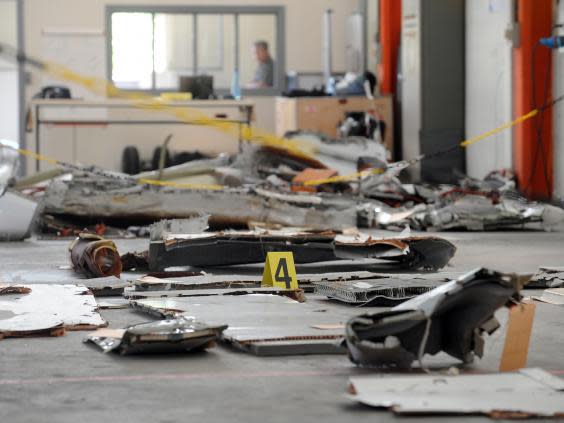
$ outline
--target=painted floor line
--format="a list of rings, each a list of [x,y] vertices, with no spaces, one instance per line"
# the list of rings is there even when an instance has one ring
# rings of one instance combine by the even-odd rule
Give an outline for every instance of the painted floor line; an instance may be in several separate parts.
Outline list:
[[[9,386],[38,385],[46,384],[94,382],[120,382],[149,381],[168,380],[173,381],[207,379],[238,379],[271,378],[306,377],[339,376],[352,376],[359,373],[350,370],[312,371],[296,371],[292,372],[282,371],[270,371],[249,373],[231,372],[205,373],[181,373],[159,374],[114,375],[102,376],[78,376],[20,379],[0,379],[0,386]],[[564,370],[550,370],[550,373],[557,375],[564,375]],[[366,371],[359,374],[367,374]],[[368,374],[375,374],[369,371]]]

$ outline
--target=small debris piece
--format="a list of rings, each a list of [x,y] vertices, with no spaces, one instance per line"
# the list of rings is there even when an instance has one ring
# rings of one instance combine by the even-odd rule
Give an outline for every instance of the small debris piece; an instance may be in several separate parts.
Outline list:
[[[97,312],[98,307],[94,298],[85,286],[77,285],[35,284],[23,286],[29,289],[29,293],[22,295],[21,293],[4,295],[0,296],[0,339],[7,337],[55,336],[63,336],[66,330],[90,330],[108,325]]]
[[[81,233],[71,244],[69,248],[72,263],[75,271],[79,272],[88,277],[102,277],[115,276],[119,277],[122,271],[122,263],[116,246],[113,241],[107,240],[97,235],[89,233]]]
[[[228,327],[225,325],[211,326],[197,321],[192,318],[181,316],[180,317],[135,325],[124,329],[101,329],[90,334],[84,341],[95,344],[105,353],[112,351],[125,355],[132,354],[167,353],[193,351],[200,351],[212,347],[220,335]]]
[[[395,414],[404,415],[437,415],[481,414],[496,419],[519,419],[541,417],[564,417],[564,380],[552,375],[541,369],[528,368],[511,373],[458,375],[454,376],[449,375],[383,376],[354,377],[349,380],[349,399],[373,407],[388,409]]]
[[[537,296],[532,298],[538,301],[543,302],[550,304],[557,305],[564,305],[564,288],[554,288],[548,289],[543,291],[542,295],[539,297]]]
[[[138,253],[137,252],[131,253],[127,253],[121,256],[122,267],[122,271],[139,270],[148,270],[148,251]]]
[[[31,292],[31,288],[25,286],[17,285],[9,285],[0,283],[0,295],[19,294],[27,294]]]
[[[536,274],[530,280],[525,287],[526,288],[536,289],[541,288],[555,288],[564,287],[564,268],[560,267],[540,267]]]

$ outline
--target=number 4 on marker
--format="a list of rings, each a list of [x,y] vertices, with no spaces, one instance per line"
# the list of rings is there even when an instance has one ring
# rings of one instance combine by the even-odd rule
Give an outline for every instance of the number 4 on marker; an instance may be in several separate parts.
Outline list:
[[[298,285],[294,261],[292,252],[269,252],[266,259],[261,286],[265,287],[269,286],[287,289],[298,289]]]

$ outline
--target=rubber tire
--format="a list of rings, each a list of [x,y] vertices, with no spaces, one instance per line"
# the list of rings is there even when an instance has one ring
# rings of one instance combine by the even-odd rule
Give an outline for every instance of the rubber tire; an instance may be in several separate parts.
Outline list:
[[[139,150],[133,146],[128,146],[123,150],[122,157],[122,171],[127,174],[134,175],[140,173],[141,167]]]

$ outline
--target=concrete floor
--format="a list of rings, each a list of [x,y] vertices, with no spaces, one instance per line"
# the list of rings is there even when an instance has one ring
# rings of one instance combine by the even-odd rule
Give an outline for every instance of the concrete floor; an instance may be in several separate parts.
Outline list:
[[[257,357],[223,347],[196,354],[125,357],[103,353],[82,343],[85,332],[72,332],[60,338],[8,339],[0,341],[0,422],[133,422],[226,421],[267,422],[365,422],[401,420],[384,411],[379,411],[355,404],[344,396],[349,376],[375,372],[357,368],[344,356]],[[441,235],[457,244],[458,251],[448,271],[462,271],[481,266],[507,271],[534,272],[539,265],[564,266],[564,233],[520,232],[495,233],[450,233]],[[74,273],[58,268],[67,264],[67,241],[30,241],[19,243],[0,244],[0,280],[39,283],[63,283],[78,280]],[[561,328],[564,308],[538,302],[528,365],[534,367],[542,367],[564,377],[564,334]],[[477,370],[496,370],[503,343],[503,329],[487,340],[485,357],[472,367]],[[148,321],[149,317],[126,310],[106,310],[101,313],[113,328]],[[148,240],[117,240],[121,252],[144,249]],[[448,367],[456,362],[446,356],[437,356],[425,362]],[[459,417],[460,421],[487,421],[481,417]],[[504,323],[507,313],[500,310],[498,318]],[[433,417],[424,420],[438,421]]]

